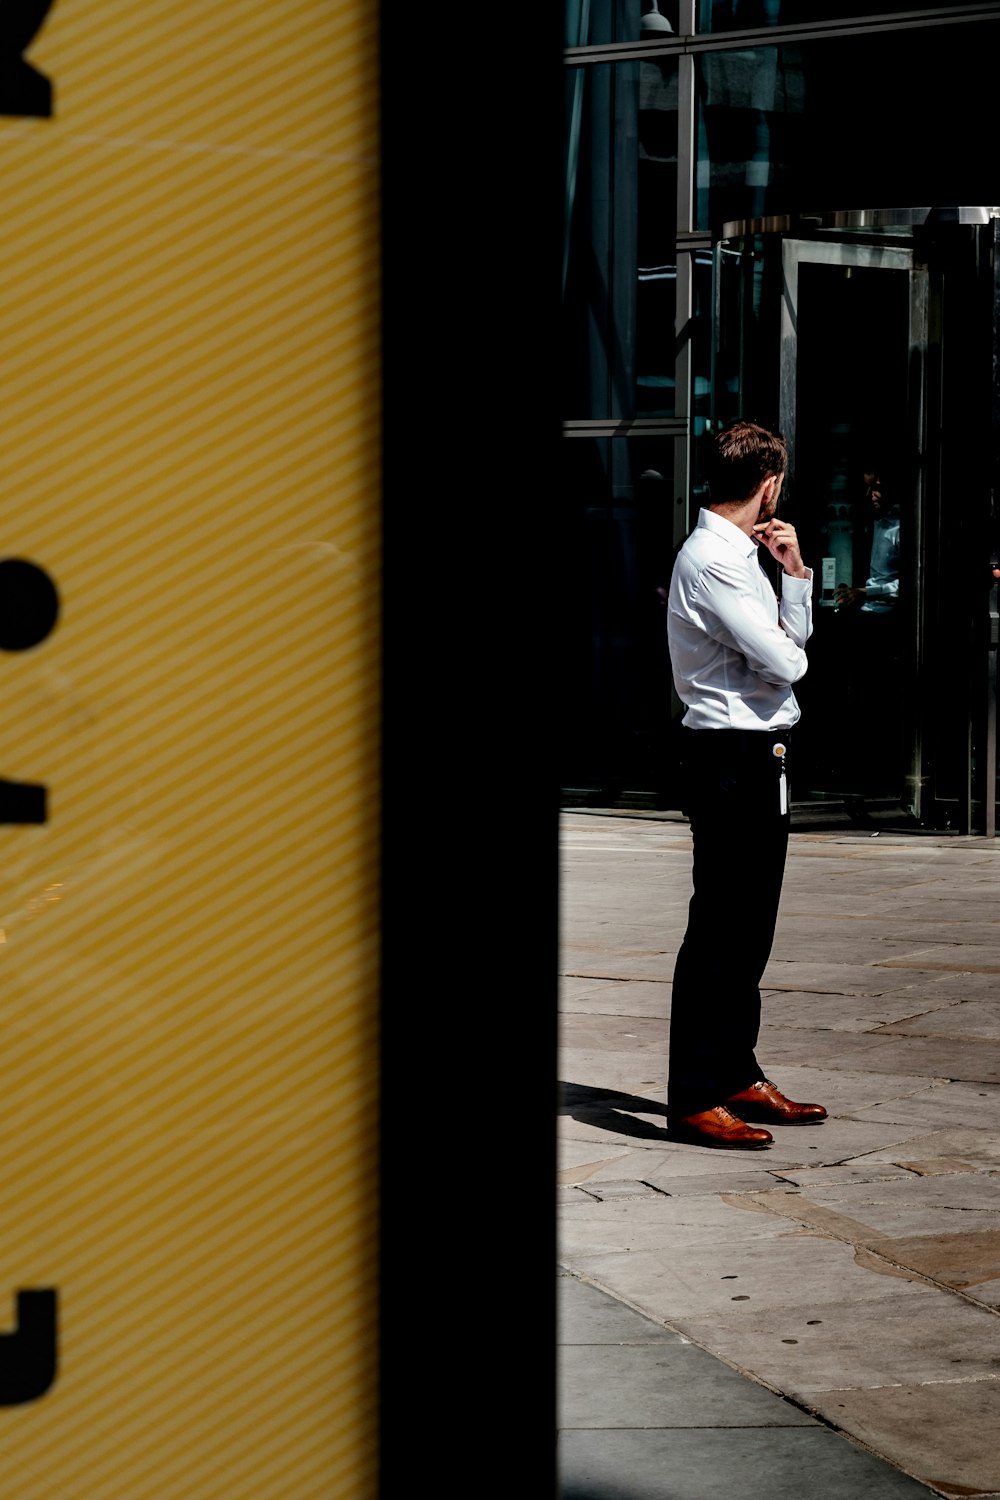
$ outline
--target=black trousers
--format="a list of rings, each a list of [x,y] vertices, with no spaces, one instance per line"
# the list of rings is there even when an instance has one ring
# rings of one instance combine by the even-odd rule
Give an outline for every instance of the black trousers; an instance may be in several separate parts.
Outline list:
[[[765,1077],[754,1055],[760,1026],[760,981],[772,948],[785,865],[790,818],[787,809],[787,788],[794,773],[791,731],[681,730],[686,811],[693,839],[693,888],[686,931],[676,961],[673,977],[669,1034],[667,1117],[679,1118],[715,1107],[732,1094]],[[781,772],[785,765],[786,811],[781,805]],[[775,753],[775,746],[785,746],[785,756]]]

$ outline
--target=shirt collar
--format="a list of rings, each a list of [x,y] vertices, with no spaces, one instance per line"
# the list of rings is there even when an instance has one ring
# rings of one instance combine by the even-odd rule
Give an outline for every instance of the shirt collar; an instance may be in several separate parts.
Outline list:
[[[747,534],[733,523],[716,512],[704,507],[699,510],[697,525],[707,529],[729,543],[744,557],[752,557],[758,550],[757,546]]]

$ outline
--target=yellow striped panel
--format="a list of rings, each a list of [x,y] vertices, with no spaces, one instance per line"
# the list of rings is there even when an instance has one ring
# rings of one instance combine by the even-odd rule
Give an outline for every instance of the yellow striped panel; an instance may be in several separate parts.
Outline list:
[[[0,1329],[13,1330],[17,1290],[56,1287],[59,1298],[59,1375],[38,1400],[0,1408],[5,1493],[23,1500],[322,1500],[377,1493],[379,554],[380,487],[378,9],[350,0],[218,0],[209,6],[154,0],[57,0],[25,55],[54,85],[52,119],[0,117],[6,292],[0,299],[0,558],[30,559],[57,583],[62,611],[52,635],[27,651],[0,651],[0,778],[47,786],[48,822],[0,826],[0,1140]]]

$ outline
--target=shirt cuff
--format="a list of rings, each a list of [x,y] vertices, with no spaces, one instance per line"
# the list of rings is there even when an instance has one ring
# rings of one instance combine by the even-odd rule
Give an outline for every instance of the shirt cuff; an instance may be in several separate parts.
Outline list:
[[[802,601],[810,595],[813,578],[813,572],[811,568],[807,568],[805,578],[797,578],[783,572],[782,581],[782,597],[798,601]]]

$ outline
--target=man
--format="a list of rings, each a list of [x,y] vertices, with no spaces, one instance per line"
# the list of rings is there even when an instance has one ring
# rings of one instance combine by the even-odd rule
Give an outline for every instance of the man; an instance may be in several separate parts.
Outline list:
[[[900,548],[900,513],[897,495],[886,493],[879,471],[873,470],[864,472],[865,499],[871,508],[873,519],[868,579],[865,586],[855,588],[841,583],[837,589],[837,602],[839,607],[859,605],[864,614],[889,614],[894,610],[899,596]]]
[[[903,766],[902,639],[899,608],[900,572],[900,526],[899,485],[891,472],[875,466],[863,473],[865,504],[870,514],[871,538],[867,581],[863,587],[837,586],[837,611],[846,631],[841,645],[841,658],[849,665],[850,679],[843,707],[848,731],[840,755],[841,766],[856,794],[844,800],[857,821],[869,824],[862,807],[864,792],[897,795],[902,791]],[[857,724],[868,725],[869,733],[863,737],[856,733]]]
[[[805,644],[812,631],[812,572],[803,564],[794,527],[776,517],[788,457],[783,438],[742,419],[716,434],[710,456],[710,501],[676,558],[668,596],[668,643],[676,692],[686,706],[681,729],[687,812],[693,837],[693,888],[686,930],[673,973],[667,1099],[668,1124],[673,1138],[710,1146],[756,1148],[772,1145],[770,1132],[751,1123],[793,1125],[821,1122],[828,1114],[822,1105],[791,1102],[766,1078],[755,1057],[760,1021],[760,981],[772,947],[786,855],[789,824],[788,770],[794,729],[801,713],[791,685],[807,671]],[[780,604],[759,562],[762,546],[783,568]]]

